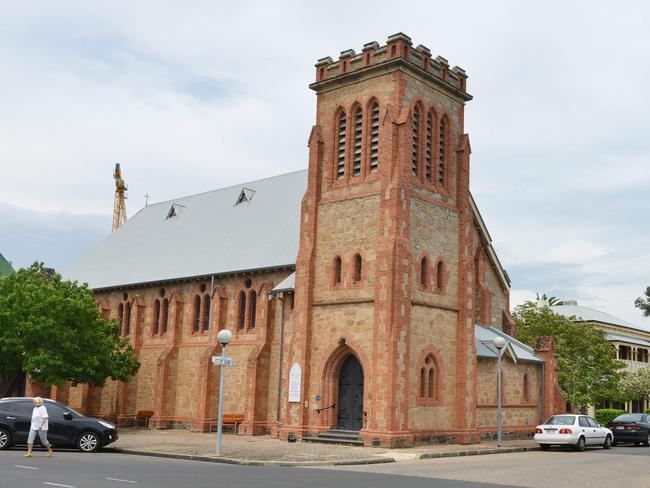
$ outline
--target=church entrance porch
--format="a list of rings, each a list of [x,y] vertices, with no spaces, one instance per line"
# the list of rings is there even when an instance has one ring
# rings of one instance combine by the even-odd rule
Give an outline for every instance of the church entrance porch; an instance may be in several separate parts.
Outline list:
[[[350,355],[345,361],[341,367],[339,375],[338,396],[338,414],[337,429],[345,431],[360,431],[362,427],[364,414],[363,407],[364,374],[360,362],[354,355]]]

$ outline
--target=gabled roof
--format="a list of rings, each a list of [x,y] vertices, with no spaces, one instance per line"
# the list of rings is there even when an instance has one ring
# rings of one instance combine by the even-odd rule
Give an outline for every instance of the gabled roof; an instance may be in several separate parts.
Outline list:
[[[521,342],[499,330],[493,327],[486,327],[476,324],[475,327],[475,344],[478,357],[492,358],[497,359],[497,350],[492,341],[498,336],[503,337],[511,348],[509,352],[514,355],[517,361],[523,361],[543,363],[544,359],[536,355],[533,349]]]
[[[550,307],[552,311],[568,318],[575,316],[578,320],[588,322],[596,322],[606,324],[614,325],[630,329],[646,332],[650,332],[649,328],[642,326],[636,325],[614,316],[605,312],[582,306],[576,305],[557,305]]]
[[[87,282],[92,289],[99,289],[245,271],[295,266],[298,249],[301,203],[307,184],[307,170],[296,172],[146,206],[83,257],[63,272],[64,278]],[[248,197],[240,202],[243,189]]]
[[[5,259],[1,253],[0,254],[0,276],[4,276],[10,274],[14,272],[14,270],[9,262]]]

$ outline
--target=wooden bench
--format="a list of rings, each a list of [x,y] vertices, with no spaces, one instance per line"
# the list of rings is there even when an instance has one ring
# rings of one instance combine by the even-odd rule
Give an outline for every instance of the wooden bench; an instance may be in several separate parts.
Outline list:
[[[244,419],[244,414],[223,414],[223,418],[222,425],[223,428],[233,428],[233,432],[237,433],[238,429],[238,425],[242,423]],[[209,428],[211,432],[218,430],[218,419],[214,419],[210,421]]]
[[[136,427],[141,426],[147,429],[149,422],[150,418],[154,416],[154,412],[149,410],[140,410],[134,415],[130,415],[126,417],[133,420],[133,426]]]

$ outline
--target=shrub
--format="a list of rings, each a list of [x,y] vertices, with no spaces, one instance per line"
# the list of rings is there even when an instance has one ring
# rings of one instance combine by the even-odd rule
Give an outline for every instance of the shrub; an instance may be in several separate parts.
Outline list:
[[[600,409],[595,411],[595,417],[596,421],[600,423],[601,425],[605,426],[612,421],[618,416],[622,414],[627,413],[623,410],[615,409]]]

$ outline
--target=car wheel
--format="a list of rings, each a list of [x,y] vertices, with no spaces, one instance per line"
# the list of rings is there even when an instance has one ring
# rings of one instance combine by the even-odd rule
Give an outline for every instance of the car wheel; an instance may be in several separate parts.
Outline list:
[[[575,446],[575,450],[579,452],[583,452],[585,449],[585,439],[584,437],[580,437],[576,445]]]
[[[550,449],[550,445],[548,444],[540,444],[540,447],[542,451],[548,451]]]
[[[100,443],[99,437],[96,433],[87,431],[89,432],[83,432],[79,437],[77,443],[77,447],[80,451],[85,452],[95,452],[99,449]]]
[[[646,447],[650,446],[650,442],[649,435],[647,432],[646,435],[645,441],[642,442],[645,447]]]
[[[604,449],[610,449],[612,445],[612,440],[610,436],[608,435],[607,435],[604,443],[603,446]]]
[[[0,428],[0,450],[5,450],[11,447],[11,435],[9,431],[3,428]]]

